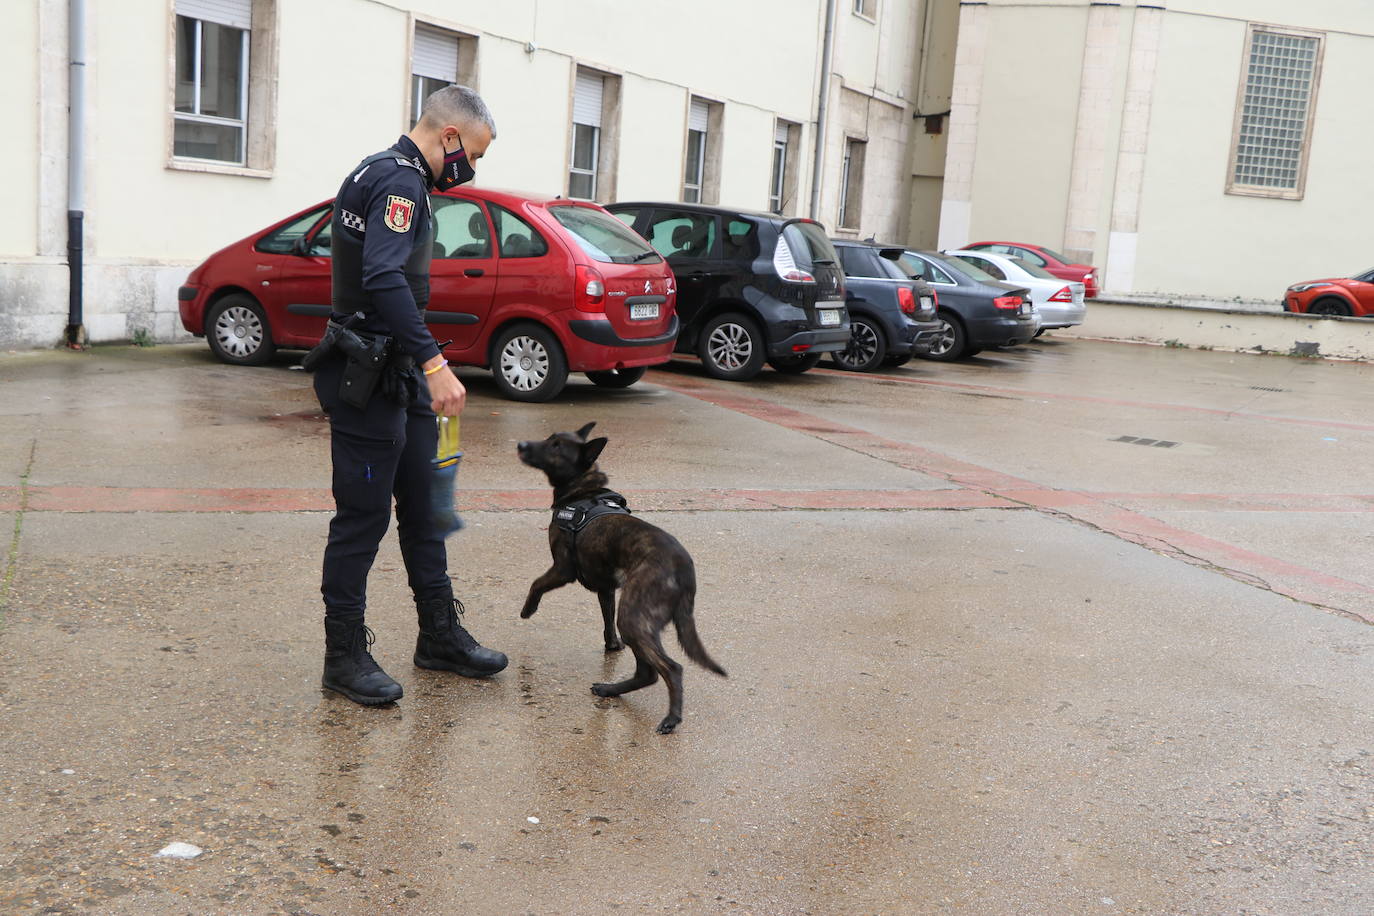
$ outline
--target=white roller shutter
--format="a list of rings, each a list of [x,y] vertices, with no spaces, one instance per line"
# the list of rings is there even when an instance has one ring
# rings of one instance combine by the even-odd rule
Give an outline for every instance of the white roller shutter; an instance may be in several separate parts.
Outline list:
[[[690,107],[688,124],[689,130],[704,132],[708,131],[709,115],[709,103],[693,97]]]
[[[789,138],[789,126],[786,122],[778,121],[775,128],[775,142],[780,143],[787,143]]]
[[[458,69],[459,47],[457,35],[421,24],[417,24],[414,37],[412,74],[439,80],[451,84],[458,83]]]
[[[176,0],[175,8],[178,15],[246,30],[251,29],[251,0]]]
[[[600,128],[602,121],[604,86],[604,77],[591,72],[579,69],[577,73],[573,102],[573,119],[574,123]]]

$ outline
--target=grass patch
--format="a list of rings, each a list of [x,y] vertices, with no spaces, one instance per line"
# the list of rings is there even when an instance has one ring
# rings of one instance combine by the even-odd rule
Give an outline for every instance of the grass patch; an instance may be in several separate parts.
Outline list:
[[[139,328],[134,330],[131,341],[134,346],[143,347],[151,347],[155,346],[155,342],[150,331],[145,328]]]

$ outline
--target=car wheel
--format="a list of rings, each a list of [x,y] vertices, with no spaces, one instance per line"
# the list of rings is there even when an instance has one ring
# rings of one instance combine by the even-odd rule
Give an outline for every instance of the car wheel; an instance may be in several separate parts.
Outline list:
[[[762,334],[754,320],[737,313],[727,313],[711,319],[702,330],[698,343],[698,354],[708,375],[724,380],[741,381],[752,379],[761,371],[765,361],[764,342]]]
[[[910,362],[913,358],[912,353],[898,356],[889,356],[884,359],[882,365],[886,368],[896,368],[904,365]]]
[[[546,402],[557,396],[565,387],[568,376],[567,364],[562,348],[552,333],[543,327],[532,324],[520,324],[507,329],[498,337],[492,349],[492,372],[498,388],[504,396],[513,400],[528,402]]]
[[[865,372],[874,371],[882,365],[886,357],[887,347],[883,330],[869,318],[851,316],[851,338],[845,350],[833,353],[831,357],[837,367],[844,370]]]
[[[614,388],[628,388],[643,378],[647,367],[635,367],[618,370],[590,371],[585,373],[588,379],[599,387]]]
[[[260,304],[248,294],[229,294],[214,303],[207,312],[205,324],[207,342],[214,355],[224,363],[249,366],[264,365],[271,357],[276,349],[265,312]]]
[[[942,325],[932,342],[930,349],[924,357],[938,361],[953,361],[964,357],[969,351],[966,332],[960,319],[945,311],[940,311],[935,319]]]
[[[769,364],[774,370],[780,373],[792,375],[799,375],[817,366],[821,359],[821,354],[809,354],[797,356],[769,359]]]
[[[1311,304],[1308,310],[1309,314],[1340,316],[1350,316],[1352,312],[1347,303],[1339,299],[1329,297],[1320,299]]]

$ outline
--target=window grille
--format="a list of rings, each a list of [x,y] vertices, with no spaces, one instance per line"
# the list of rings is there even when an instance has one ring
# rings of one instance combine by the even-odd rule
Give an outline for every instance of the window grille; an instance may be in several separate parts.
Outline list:
[[[1321,38],[1255,29],[1251,33],[1250,52],[1236,141],[1232,177],[1233,184],[1246,188],[1279,191],[1298,191],[1301,185],[1320,54]]]

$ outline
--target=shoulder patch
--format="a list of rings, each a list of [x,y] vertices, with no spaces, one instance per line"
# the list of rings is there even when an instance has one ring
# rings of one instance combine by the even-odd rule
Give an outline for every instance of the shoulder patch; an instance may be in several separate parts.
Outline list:
[[[394,231],[404,233],[410,228],[416,204],[411,200],[397,195],[389,195],[385,212],[385,224]]]

